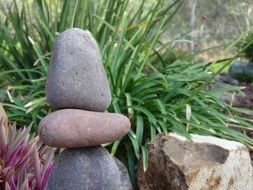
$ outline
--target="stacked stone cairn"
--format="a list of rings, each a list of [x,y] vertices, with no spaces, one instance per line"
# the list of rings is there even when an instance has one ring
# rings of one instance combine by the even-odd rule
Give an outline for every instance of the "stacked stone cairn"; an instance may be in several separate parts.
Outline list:
[[[109,85],[103,65],[98,45],[92,36],[89,31],[76,28],[71,28],[59,34],[56,40],[47,77],[46,86],[46,95],[50,106],[57,110],[51,113],[41,120],[39,127],[39,134],[42,141],[49,146],[60,148],[65,148],[58,156],[54,164],[46,189],[49,190],[86,190],[90,189],[107,190],[117,190],[122,189],[121,175],[115,160],[101,144],[107,143],[123,137],[128,131],[131,125],[128,118],[120,114],[105,112],[111,103],[111,95]]]

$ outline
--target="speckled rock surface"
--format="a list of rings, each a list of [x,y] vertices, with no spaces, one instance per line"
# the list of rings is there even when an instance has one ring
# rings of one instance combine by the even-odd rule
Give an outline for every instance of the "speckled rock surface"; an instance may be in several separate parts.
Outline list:
[[[119,190],[133,190],[133,188],[130,178],[128,171],[125,165],[120,160],[115,157],[113,157],[118,167],[120,174],[120,179],[121,183],[120,188]]]
[[[159,136],[158,139],[148,144],[149,161],[147,171],[144,173],[141,161],[138,167],[138,185],[140,190],[201,190],[253,190],[253,175],[250,157],[248,151],[244,145],[238,142],[230,141],[208,136],[192,135],[192,142],[178,135],[172,133],[166,136]]]
[[[47,190],[120,190],[120,174],[117,166],[112,156],[108,153],[106,149],[100,146],[96,147],[92,147],[73,149],[66,149],[61,153],[56,161],[55,161],[52,172],[50,175],[46,189]]]
[[[131,125],[129,119],[123,115],[114,113],[104,113],[87,111],[75,109],[64,109],[51,113],[41,120],[39,127],[39,134],[42,141],[46,144],[55,147],[61,147],[68,148],[81,147],[92,146],[109,142],[114,140],[119,139],[125,135],[128,131]]]
[[[92,36],[89,31],[76,28],[71,28],[63,32],[57,37],[52,55],[52,57],[47,76],[46,87],[46,94],[49,104],[53,107],[58,109],[65,108],[77,108],[92,111],[104,111],[109,107],[111,100],[111,95],[109,85],[103,65],[98,45]]]

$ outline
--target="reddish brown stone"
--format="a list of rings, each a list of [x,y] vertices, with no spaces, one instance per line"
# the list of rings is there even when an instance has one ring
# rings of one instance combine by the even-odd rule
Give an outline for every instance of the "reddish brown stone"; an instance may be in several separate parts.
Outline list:
[[[49,114],[49,115],[42,119],[39,125],[39,134],[42,141],[46,144],[55,147],[62,147],[66,148],[83,147],[92,146],[109,142],[118,139],[122,138],[128,131],[131,125],[129,119],[123,115],[114,113],[108,113],[94,112],[75,109],[63,109]]]

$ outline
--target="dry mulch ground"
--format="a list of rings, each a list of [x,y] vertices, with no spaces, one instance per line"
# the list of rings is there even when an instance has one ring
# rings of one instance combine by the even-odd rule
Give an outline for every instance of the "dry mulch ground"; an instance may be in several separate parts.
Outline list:
[[[233,106],[243,108],[247,108],[251,110],[253,110],[253,84],[240,84],[244,87],[246,87],[241,91],[243,91],[243,95],[236,95],[234,100],[233,102]],[[248,131],[247,134],[249,137],[253,138],[253,131]],[[250,150],[251,161],[252,160],[253,162],[253,150]],[[253,115],[243,115],[247,117],[253,120]]]

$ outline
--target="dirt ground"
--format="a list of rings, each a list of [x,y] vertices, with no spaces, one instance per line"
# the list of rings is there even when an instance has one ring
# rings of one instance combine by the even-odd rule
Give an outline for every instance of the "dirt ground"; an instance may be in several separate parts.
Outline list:
[[[240,96],[236,96],[235,99],[234,103],[233,101],[233,106],[237,107],[246,108],[253,110],[253,84],[243,84],[241,85],[245,87],[243,90],[242,90],[244,94]],[[251,118],[253,119],[253,115]]]
[[[251,110],[253,110],[253,84],[240,84],[245,87],[242,91],[243,91],[243,95],[239,95],[235,96],[235,100],[233,102],[233,106],[243,108],[247,108]],[[248,131],[247,134],[249,137],[253,138],[253,131]],[[253,161],[253,150],[250,151],[251,160]],[[244,115],[249,118],[253,120],[253,115]]]

